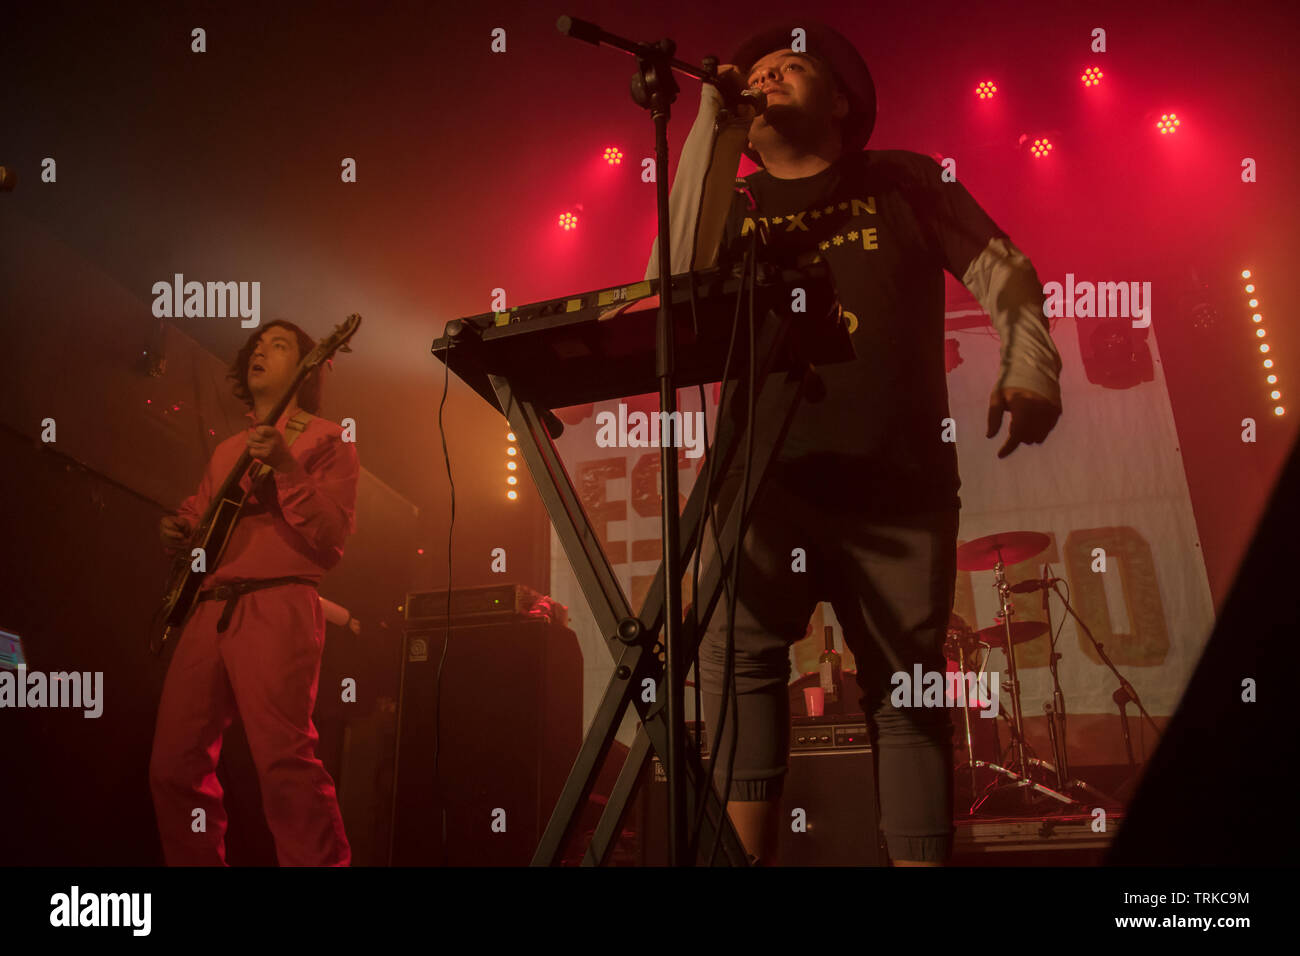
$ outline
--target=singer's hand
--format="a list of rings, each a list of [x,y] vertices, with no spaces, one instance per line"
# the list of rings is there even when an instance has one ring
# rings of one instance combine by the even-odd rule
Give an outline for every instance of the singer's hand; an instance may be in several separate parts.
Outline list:
[[[729,110],[740,120],[752,122],[757,115],[753,106],[742,99],[741,94],[746,88],[746,78],[735,65],[725,64],[718,67],[715,84],[723,94]]]
[[[1029,389],[1017,388],[1004,388],[991,393],[989,406],[987,438],[993,438],[1000,429],[1004,414],[1009,411],[1011,416],[1007,440],[997,454],[997,458],[1004,458],[1022,443],[1033,444],[1042,442],[1055,425],[1062,411],[1045,397]]]

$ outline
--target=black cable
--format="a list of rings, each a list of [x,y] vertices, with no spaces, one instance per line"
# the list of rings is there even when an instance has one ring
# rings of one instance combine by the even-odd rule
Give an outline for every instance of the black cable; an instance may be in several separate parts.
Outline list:
[[[700,522],[690,531],[694,558],[692,564],[690,629],[694,642],[690,665],[694,672],[693,695],[695,722],[695,750],[697,763],[703,766],[703,750],[701,684],[699,657],[700,644],[698,604],[700,554],[703,544],[703,513]],[[695,219],[688,268],[688,290],[693,330],[698,342],[699,324],[695,283],[695,263],[705,190],[701,188]],[[697,812],[688,842],[688,856],[694,863],[698,858],[699,822],[702,818],[699,810],[705,799],[707,780],[703,779],[697,781],[695,796]],[[709,453],[705,394],[702,384],[697,386],[703,430],[703,442],[706,461]],[[710,156],[716,147],[720,127],[715,123],[710,150]],[[709,506],[709,486],[706,481],[704,504],[705,514]]]
[[[444,357],[445,372],[444,377],[444,389],[439,406],[438,421],[440,435],[450,488],[450,516],[448,537],[447,603],[445,634],[435,685],[435,736],[434,769],[435,798],[441,807],[443,865],[447,866],[447,809],[442,797],[439,774],[439,759],[441,720],[441,682],[452,630],[452,546],[455,512],[455,492],[443,418],[443,411],[448,393],[450,364],[450,351],[453,341],[447,337],[447,353]]]
[[[726,413],[726,384],[729,378],[744,291],[744,281],[752,266],[757,269],[756,256],[748,252],[743,260],[740,287],[737,296],[732,328],[722,376],[723,393],[720,398],[717,414],[719,422],[723,421]],[[720,574],[728,597],[728,628],[730,632],[734,623],[734,586],[725,572],[725,561],[715,515],[711,504],[706,498],[706,514],[714,536],[717,559],[724,563]],[[702,786],[712,786],[718,758],[718,742],[722,739],[727,715],[726,710],[730,688],[724,672],[723,690],[718,720],[718,727],[712,735],[713,744],[706,780]],[[702,798],[698,801],[695,828],[696,835],[702,826],[705,810],[705,803]],[[714,462],[711,457],[708,463],[707,487],[712,488]],[[729,560],[737,562],[742,540]],[[728,793],[724,793],[722,797],[723,811],[725,815]],[[721,818],[718,823],[719,829],[725,824]]]
[[[692,531],[693,540],[691,629],[696,638],[691,663],[694,669],[694,710],[696,721],[696,736],[695,745],[697,758],[703,765],[703,735],[700,731],[701,725],[706,723],[702,711],[699,648],[703,636],[699,634],[699,571],[706,527],[712,527],[718,558],[722,558],[720,539],[712,506],[713,460],[710,451],[707,427],[707,403],[703,385],[696,385],[703,421],[703,442],[707,465],[703,510],[699,521]],[[699,323],[695,290],[695,267],[705,191],[701,189],[695,216],[688,270],[688,290],[694,334],[699,337]],[[689,843],[691,859],[697,858],[700,832],[705,815],[706,795],[711,784],[711,776],[702,776],[696,786],[696,813]],[[733,331],[723,375],[724,386],[729,368],[739,314],[739,303],[733,325]],[[715,152],[720,126],[715,123],[710,149],[710,157]],[[730,600],[731,583],[724,572],[722,582]],[[718,414],[721,421],[722,402],[720,397]],[[726,697],[724,693],[723,704],[725,709]]]
[[[753,439],[755,428],[755,378],[756,372],[754,314],[755,281],[758,267],[758,248],[759,230],[755,228],[749,254],[753,266],[748,273],[749,350],[748,391],[748,410],[746,424],[746,456],[739,502],[739,532],[732,565],[732,586],[728,598],[726,661],[723,684],[727,687],[729,681],[734,729],[727,761],[724,788],[724,810],[729,799],[735,756],[739,735],[734,643],[735,607],[739,592],[739,573],[746,529],[748,496],[752,462]],[[713,865],[721,840],[722,826],[716,828],[709,864]],[[721,711],[726,708],[725,699]]]

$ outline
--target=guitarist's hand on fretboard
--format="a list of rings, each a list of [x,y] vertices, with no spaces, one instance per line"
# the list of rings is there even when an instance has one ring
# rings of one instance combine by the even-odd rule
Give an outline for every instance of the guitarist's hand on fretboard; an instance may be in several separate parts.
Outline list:
[[[163,544],[172,547],[179,547],[187,541],[192,533],[193,527],[188,521],[176,516],[167,516],[162,519],[160,527],[160,533]]]
[[[286,473],[294,471],[298,465],[289,450],[283,435],[278,429],[270,426],[258,425],[250,431],[247,438],[247,448],[252,457],[277,472]]]

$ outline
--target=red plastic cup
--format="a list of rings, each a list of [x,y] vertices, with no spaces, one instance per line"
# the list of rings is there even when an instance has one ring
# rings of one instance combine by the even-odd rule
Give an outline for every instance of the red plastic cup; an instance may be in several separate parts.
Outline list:
[[[803,689],[805,700],[807,715],[813,717],[819,717],[824,715],[824,709],[825,693],[822,687],[818,686],[808,687]]]

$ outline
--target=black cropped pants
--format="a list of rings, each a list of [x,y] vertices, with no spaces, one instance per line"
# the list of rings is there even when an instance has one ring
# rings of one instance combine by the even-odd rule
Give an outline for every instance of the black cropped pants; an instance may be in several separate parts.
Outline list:
[[[894,513],[880,497],[865,510],[860,500],[842,508],[833,497],[798,492],[778,479],[768,478],[753,508],[743,550],[734,630],[737,721],[732,719],[730,704],[724,734],[716,739],[725,660],[727,610],[724,590],[700,646],[700,679],[705,719],[717,758],[717,789],[725,785],[725,760],[734,739],[736,747],[730,800],[780,800],[790,755],[789,645],[803,638],[818,601],[830,601],[857,662],[861,699],[876,762],[877,805],[890,856],[896,860],[946,862],[952,851],[953,727],[946,707],[893,707],[891,675],[920,663],[924,671],[946,671],[942,649],[954,596],[958,509]],[[723,489],[724,500],[739,491],[740,474],[732,473]],[[704,560],[715,551],[711,530],[705,535]],[[806,570],[796,570],[797,548],[806,555]],[[846,483],[843,494],[853,495],[852,486]]]

